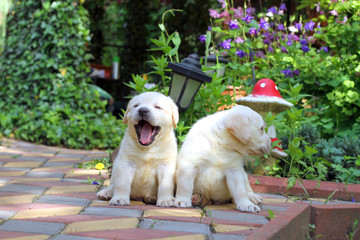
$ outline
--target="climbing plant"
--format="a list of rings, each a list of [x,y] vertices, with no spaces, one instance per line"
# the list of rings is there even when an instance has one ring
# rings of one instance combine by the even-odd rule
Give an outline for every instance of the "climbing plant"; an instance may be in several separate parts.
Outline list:
[[[122,130],[117,120],[105,111],[105,102],[100,101],[99,94],[91,90],[87,83],[88,62],[91,57],[87,49],[90,41],[88,25],[88,14],[83,6],[84,0],[28,0],[16,2],[8,18],[7,27],[7,37],[5,41],[5,49],[0,58],[0,133],[7,136],[12,135],[16,138],[52,145],[62,145],[73,148],[108,148],[117,146],[120,141]]]

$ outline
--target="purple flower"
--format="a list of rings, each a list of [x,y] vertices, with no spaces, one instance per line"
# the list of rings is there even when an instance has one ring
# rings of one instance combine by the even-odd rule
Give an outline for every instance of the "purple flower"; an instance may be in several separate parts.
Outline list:
[[[222,7],[222,8],[226,8],[226,4],[225,0],[220,0],[217,2],[221,3]]]
[[[255,12],[255,8],[247,8],[246,11],[247,15],[250,15]]]
[[[275,6],[274,6],[267,10],[268,14],[270,12],[273,14],[277,14],[277,11]]]
[[[256,57],[260,58],[264,58],[265,56],[263,52],[264,51],[259,50],[258,52],[257,50]]]
[[[306,39],[301,39],[300,42],[301,45],[307,45],[307,43]]]
[[[270,26],[269,23],[268,23],[262,18],[260,18],[260,22],[259,26],[260,26],[259,30],[264,29],[265,31],[269,29]]]
[[[321,50],[325,50],[323,51],[328,52],[329,51],[327,47],[325,46],[324,46],[319,49]]]
[[[304,45],[301,47],[301,50],[305,53],[309,52],[310,50],[308,46]]]
[[[271,43],[271,42],[270,38],[266,37],[263,41],[264,44],[270,45]]]
[[[281,46],[281,52],[285,53],[289,53],[288,52],[285,46]]]
[[[255,27],[251,27],[249,31],[249,34],[255,36],[257,36],[258,32],[257,34],[257,31]]]
[[[101,185],[96,181],[95,180],[90,183],[93,185]]]
[[[239,8],[234,9],[234,18],[238,19],[242,18],[243,14],[243,9],[241,7],[237,7]]]
[[[235,20],[231,20],[229,24],[229,28],[232,29],[239,29],[238,22]]]
[[[270,45],[268,48],[268,52],[269,52],[273,53],[274,51],[274,50]]]
[[[237,50],[236,53],[236,54],[239,58],[243,58],[247,56],[247,52],[246,54],[245,52],[241,50]]]
[[[355,203],[355,200],[353,195],[352,198],[352,202]]]
[[[209,9],[210,17],[215,19],[220,18],[220,14],[215,10],[211,9]]]
[[[340,23],[344,24],[348,21],[348,17],[346,16],[344,16],[343,21]]]
[[[293,77],[293,74],[290,69],[287,69],[280,72],[283,73],[286,78],[289,77]]]
[[[279,7],[279,10],[287,11],[286,5],[284,3],[280,5],[282,6]]]
[[[247,23],[250,23],[251,21],[254,17],[253,17],[249,15],[248,15],[245,17],[241,19]]]
[[[289,46],[293,45],[292,41],[289,39],[287,39],[289,40],[285,43]]]
[[[316,9],[317,10],[315,11],[320,12],[320,3],[319,1],[316,5],[315,3]]]
[[[241,37],[238,37],[233,41],[238,44],[244,43],[244,41]]]
[[[296,35],[292,33],[291,33],[287,35],[288,39],[290,39],[292,41],[299,41],[299,37]]]
[[[307,31],[313,31],[313,29],[315,25],[315,23],[311,20],[305,24],[304,29]]]
[[[302,28],[302,26],[301,22],[297,23],[295,21],[295,28],[297,28],[300,32]]]
[[[278,31],[284,31],[285,30],[284,25],[280,23],[278,26]]]
[[[335,10],[329,11],[330,14],[334,16],[338,16],[338,12],[334,9]]]
[[[224,40],[221,44],[220,42],[220,46],[224,49],[230,49],[231,48],[231,44],[229,43],[231,43],[231,39],[226,39],[228,40]]]
[[[300,69],[295,69],[297,70],[293,70],[292,73],[295,75],[299,76],[300,75],[299,70]]]
[[[211,31],[210,32],[212,31],[212,27],[210,26],[209,25],[207,31]]]
[[[206,38],[205,34],[203,34],[198,37],[198,38],[201,43],[205,43],[206,39]]]

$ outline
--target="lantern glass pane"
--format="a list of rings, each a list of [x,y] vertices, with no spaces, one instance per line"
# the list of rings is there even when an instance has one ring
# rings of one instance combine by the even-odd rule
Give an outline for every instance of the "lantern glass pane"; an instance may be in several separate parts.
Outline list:
[[[175,102],[177,102],[179,98],[179,96],[183,87],[186,77],[186,76],[175,73],[173,73],[171,85],[171,91],[169,95],[174,101]]]
[[[191,78],[189,78],[188,81],[187,85],[181,100],[180,105],[181,107],[186,108],[191,102],[196,93],[199,88],[201,84],[202,83]]]

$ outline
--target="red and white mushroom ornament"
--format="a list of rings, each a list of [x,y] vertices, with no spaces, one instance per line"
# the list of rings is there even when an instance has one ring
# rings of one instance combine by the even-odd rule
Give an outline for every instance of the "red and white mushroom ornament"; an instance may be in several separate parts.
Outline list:
[[[274,81],[270,79],[265,78],[258,81],[255,85],[251,93],[247,96],[236,100],[236,103],[247,106],[251,108],[255,111],[259,113],[264,117],[267,112],[271,112],[275,114],[283,111],[288,109],[293,106],[293,104],[283,99],[279,91],[277,86]]]
[[[245,97],[237,99],[236,102],[238,104],[244,105],[249,107],[260,114],[264,117],[269,112],[276,114],[286,110],[293,106],[293,104],[283,99],[279,91],[277,86],[274,81],[270,79],[265,78],[260,80],[255,84],[251,94]],[[287,155],[280,147],[276,147],[271,152],[274,157],[286,157]],[[268,127],[268,134],[272,139],[276,139],[276,134],[275,125]]]

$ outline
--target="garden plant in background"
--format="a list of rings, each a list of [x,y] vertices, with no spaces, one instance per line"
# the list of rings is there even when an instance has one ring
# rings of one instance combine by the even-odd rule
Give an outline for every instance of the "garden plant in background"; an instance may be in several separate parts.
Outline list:
[[[246,87],[253,84],[252,70],[255,66],[255,79],[268,78],[273,79],[283,92],[288,96],[290,101],[298,106],[278,115],[276,123],[280,136],[286,140],[285,148],[290,157],[279,161],[269,170],[269,174],[280,176],[324,180],[336,180],[346,182],[359,182],[360,172],[360,148],[358,143],[349,148],[349,145],[358,142],[360,116],[359,111],[359,87],[356,82],[360,75],[360,48],[359,44],[360,28],[360,3],[356,1],[339,2],[335,1],[323,1],[309,6],[315,8],[319,13],[318,18],[306,19],[301,16],[289,16],[290,22],[285,22],[287,9],[285,4],[271,7],[265,12],[256,14],[254,9],[249,6],[240,7],[232,6],[230,2],[223,0],[219,0],[221,7],[217,9],[210,9],[211,25],[207,34],[199,37],[200,41],[206,42],[211,36],[212,48],[217,54],[226,56],[231,60],[227,67],[227,82],[233,85]],[[300,131],[306,123],[315,125],[321,136],[318,144],[300,136]],[[331,144],[339,141],[339,139],[348,140],[349,144],[341,145]],[[328,153],[334,154],[337,150],[336,161]],[[328,148],[324,149],[324,142],[328,143]]]
[[[270,115],[266,118],[271,126],[275,123],[278,130],[278,135],[284,142],[283,147],[289,155],[286,159],[278,160],[275,165],[266,169],[268,174],[276,176],[357,183],[360,176],[360,149],[358,139],[360,117],[359,112],[358,87],[355,80],[359,77],[360,49],[358,42],[360,34],[359,22],[360,4],[355,1],[344,2],[320,3],[310,6],[319,9],[319,18],[307,19],[302,16],[290,16],[290,22],[285,22],[286,5],[274,6],[262,13],[257,13],[249,6],[231,6],[228,1],[220,0],[220,9],[210,9],[211,25],[208,32],[198,37],[206,46],[205,56],[210,52],[227,57],[231,60],[228,64],[225,77],[219,77],[213,74],[213,82],[200,89],[190,109],[181,115],[179,135],[183,139],[187,131],[196,120],[217,110],[219,105],[225,104],[224,97],[220,95],[228,85],[241,86],[249,91],[253,83],[252,72],[255,68],[255,79],[269,78],[274,80],[288,101],[293,103],[295,107],[274,117]],[[162,31],[161,37],[152,41],[157,47],[151,50],[160,50],[163,54],[159,57],[153,57],[154,72],[148,73],[146,80],[139,75],[134,75],[134,81],[129,85],[139,92],[150,90],[145,88],[147,82],[157,81],[155,75],[160,75],[161,79],[153,89],[167,93],[170,80],[168,76],[166,66],[169,61],[177,61],[177,50],[181,40],[176,32],[172,34],[167,34],[164,19],[159,26]],[[316,141],[301,134],[313,134],[304,130],[308,125],[313,126],[319,137]],[[349,38],[334,36],[334,28]],[[338,145],[338,141],[345,143],[348,139],[349,144]],[[335,159],[330,156],[337,152]],[[348,46],[356,46],[355,50]]]
[[[0,133],[20,139],[52,145],[61,145],[71,148],[114,148],[118,146],[122,133],[122,124],[116,118],[105,111],[105,103],[101,101],[98,94],[89,88],[87,74],[89,70],[88,62],[91,56],[86,51],[90,41],[87,12],[83,7],[84,0],[75,1],[71,0],[57,1],[46,0],[42,1],[30,0],[17,2],[12,9],[8,19],[6,46],[4,51],[0,58]]]

